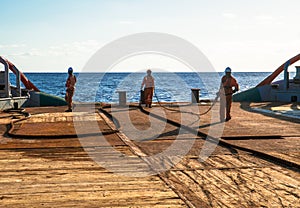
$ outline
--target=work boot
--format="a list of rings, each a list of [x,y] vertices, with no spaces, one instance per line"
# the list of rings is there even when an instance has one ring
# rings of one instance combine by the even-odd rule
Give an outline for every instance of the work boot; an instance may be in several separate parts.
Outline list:
[[[226,117],[226,119],[224,120],[228,121],[232,118],[230,117]]]
[[[72,112],[72,109],[69,109],[64,112]]]

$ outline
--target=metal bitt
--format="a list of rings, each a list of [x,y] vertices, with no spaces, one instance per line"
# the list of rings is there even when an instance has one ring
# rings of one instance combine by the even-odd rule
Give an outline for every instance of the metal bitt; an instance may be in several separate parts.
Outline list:
[[[140,93],[140,100],[139,104],[145,104],[145,95],[144,90],[141,90]]]
[[[294,83],[299,84],[300,84],[300,66],[295,66],[296,68],[296,74],[294,78]]]
[[[191,95],[192,103],[199,103],[199,95],[200,89],[196,88],[192,88],[194,89],[191,89],[192,93]]]
[[[122,106],[126,106],[127,101],[126,98],[126,91],[117,91],[118,94],[119,92],[119,105]]]

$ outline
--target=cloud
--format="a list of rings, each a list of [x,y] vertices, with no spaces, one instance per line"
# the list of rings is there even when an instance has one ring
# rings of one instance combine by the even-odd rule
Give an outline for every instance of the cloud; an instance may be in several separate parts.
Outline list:
[[[21,52],[17,52],[9,54],[8,55],[8,56],[21,57],[26,57],[39,56],[43,56],[42,50],[41,52],[39,49],[34,48],[32,49],[28,50],[30,51]]]
[[[124,21],[119,21],[119,24],[126,25],[134,24],[134,22],[132,21],[128,21],[122,20]]]
[[[237,15],[233,13],[227,12],[225,12],[221,15],[224,17],[228,19],[233,19],[237,17]]]
[[[101,45],[98,41],[94,40],[88,40],[84,41],[79,41],[57,45],[52,46],[44,48],[22,48],[20,47],[25,47],[25,44],[16,45],[18,44],[10,45],[0,45],[0,49],[4,48],[7,52],[6,56],[15,57],[38,57],[36,56],[43,57],[49,57],[70,56],[74,56],[78,57],[90,55],[96,51],[101,47]],[[8,51],[8,46],[10,50]]]
[[[259,15],[255,16],[255,19],[261,21],[273,21],[274,19],[274,17],[270,15]]]
[[[29,56],[33,56],[35,55],[30,52],[21,52],[23,53],[19,53],[9,54],[9,56],[23,56],[24,57]]]
[[[70,43],[59,45],[49,47],[49,49],[48,51],[50,55],[58,56],[65,55],[69,55],[84,54],[88,54],[96,51],[101,46],[99,42],[95,40],[87,40],[85,41],[78,41]]]
[[[18,48],[22,48],[26,46],[25,44],[8,44],[4,45],[0,44],[0,48],[5,49],[11,49]]]
[[[254,16],[254,19],[259,23],[272,23],[272,24],[274,23],[278,25],[279,24],[284,24],[285,21],[286,23],[286,17],[282,15],[275,15],[277,16],[265,14],[260,14],[262,15],[258,15]]]

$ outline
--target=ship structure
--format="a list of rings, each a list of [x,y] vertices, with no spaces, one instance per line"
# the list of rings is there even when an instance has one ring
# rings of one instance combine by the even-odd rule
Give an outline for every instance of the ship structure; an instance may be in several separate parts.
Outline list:
[[[255,87],[249,89],[245,91],[238,93],[233,96],[233,100],[237,102],[241,102],[245,101],[252,102],[300,102],[300,66],[296,66],[296,75],[291,78],[289,74],[289,68],[298,61],[300,60],[300,54],[299,54],[284,63],[277,69]],[[285,79],[273,82],[278,76],[282,71],[284,74],[284,78]]]
[[[40,91],[21,71],[11,62],[4,58],[0,56],[0,62],[3,66],[3,70],[0,70],[0,110],[5,110],[14,108],[15,109],[22,107],[32,107],[53,106],[62,106],[67,104],[64,99],[59,97],[48,94]],[[13,86],[10,82],[10,76],[12,76],[12,71],[16,79],[16,86]],[[21,87],[23,83],[24,87]]]

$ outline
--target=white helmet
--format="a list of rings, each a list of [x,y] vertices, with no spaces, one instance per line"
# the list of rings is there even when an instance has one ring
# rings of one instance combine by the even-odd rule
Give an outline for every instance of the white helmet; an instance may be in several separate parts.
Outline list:
[[[232,68],[228,67],[225,69],[225,73],[231,73],[231,69]]]

